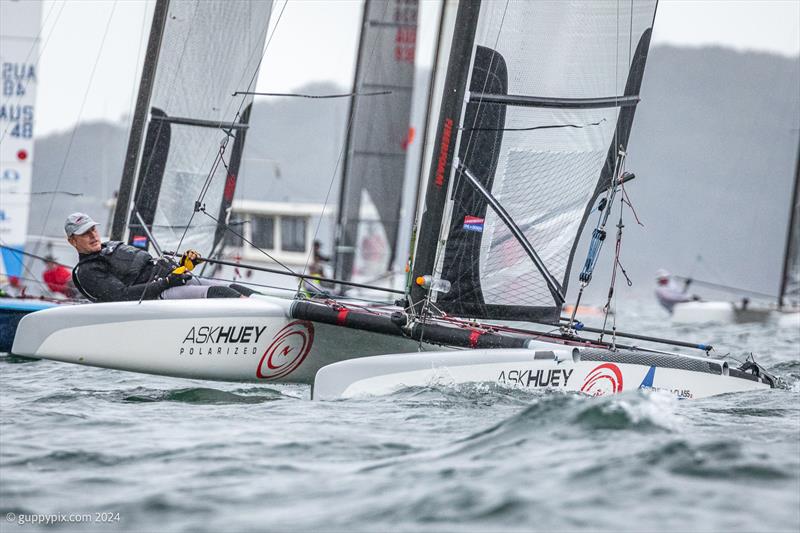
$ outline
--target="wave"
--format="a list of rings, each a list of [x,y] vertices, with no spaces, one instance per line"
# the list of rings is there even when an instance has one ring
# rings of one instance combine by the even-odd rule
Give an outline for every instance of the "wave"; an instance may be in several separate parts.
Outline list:
[[[286,398],[281,392],[273,389],[263,388],[257,389],[258,393],[239,394],[232,392],[217,389],[202,387],[194,387],[173,390],[137,392],[133,394],[127,394],[121,399],[126,402],[140,403],[155,402],[176,402],[203,405],[238,404],[255,404],[279,400]]]

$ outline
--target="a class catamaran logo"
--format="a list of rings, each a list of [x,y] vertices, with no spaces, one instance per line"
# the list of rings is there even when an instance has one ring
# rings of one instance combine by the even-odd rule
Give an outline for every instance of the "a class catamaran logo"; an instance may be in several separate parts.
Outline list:
[[[298,320],[289,324],[276,333],[273,340],[264,353],[256,370],[256,376],[261,379],[275,379],[283,377],[291,373],[300,366],[312,347],[314,336],[314,328],[311,322]]]
[[[257,344],[267,326],[192,326],[183,339],[179,355],[254,355],[258,352]]]
[[[623,378],[622,373],[618,366],[612,363],[604,363],[596,367],[587,375],[580,391],[595,396],[601,396],[609,393],[612,394],[622,392],[623,388]]]

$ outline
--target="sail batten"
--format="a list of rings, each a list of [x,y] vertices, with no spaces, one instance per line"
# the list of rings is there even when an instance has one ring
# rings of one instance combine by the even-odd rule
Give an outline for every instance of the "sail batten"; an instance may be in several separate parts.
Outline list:
[[[548,98],[529,95],[515,95],[475,93],[470,95],[469,101],[484,104],[497,104],[513,106],[584,109],[589,108],[603,108],[633,106],[637,105],[639,101],[639,96],[621,96],[597,98]]]

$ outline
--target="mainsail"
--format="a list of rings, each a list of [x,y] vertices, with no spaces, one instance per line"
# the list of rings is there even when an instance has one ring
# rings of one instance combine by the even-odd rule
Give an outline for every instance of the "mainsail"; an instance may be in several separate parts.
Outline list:
[[[24,250],[27,233],[32,175],[34,138],[35,100],[38,75],[37,66],[41,21],[42,3],[38,1],[27,2],[3,1],[0,5],[0,64],[2,68],[0,111],[0,246],[0,284],[6,278],[18,278],[22,275],[23,259],[20,253]]]
[[[225,219],[233,197],[244,138],[248,123],[252,95],[232,97],[233,92],[252,90],[251,82],[256,79],[264,45],[272,5],[271,1],[250,2],[170,0],[157,3],[139,99],[143,114],[149,110],[143,145],[139,147],[141,132],[132,131],[127,166],[135,168],[136,154],[141,153],[130,220],[129,242],[146,248],[148,241],[141,223],[149,227],[162,249],[193,248],[209,255],[223,233],[213,218],[195,212],[195,200],[201,199],[199,207],[216,219]],[[122,191],[115,215],[115,228],[119,227],[118,221],[126,216],[129,208]]]
[[[481,318],[557,321],[566,290],[571,264],[580,233],[598,195],[609,187],[620,152],[625,150],[642,79],[655,14],[656,0],[629,2],[606,0],[544,1],[466,2],[459,5],[439,118],[414,263],[414,278],[431,275],[451,282],[450,292],[437,293],[415,284],[411,290],[412,304],[428,299],[439,309],[453,315]]]
[[[340,194],[336,241],[335,272],[337,278],[347,280],[357,276],[362,279],[378,277],[390,270],[396,253],[407,149],[413,135],[410,125],[418,8],[418,0],[375,0],[365,2],[353,92],[357,95],[352,98]]]
[[[785,249],[783,269],[779,294],[779,307],[800,307],[800,226],[800,189],[800,147],[798,147],[798,154],[795,172],[795,179],[793,189],[792,204],[790,208],[789,224],[787,232],[787,240]]]

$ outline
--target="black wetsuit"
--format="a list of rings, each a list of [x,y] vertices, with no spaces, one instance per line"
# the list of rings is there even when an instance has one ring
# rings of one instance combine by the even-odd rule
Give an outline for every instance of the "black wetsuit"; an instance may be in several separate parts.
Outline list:
[[[144,299],[149,300],[158,298],[161,292],[168,288],[166,277],[175,266],[164,260],[156,260],[145,251],[118,241],[103,242],[100,252],[88,254],[79,254],[79,263],[74,267],[72,275],[76,287],[90,300],[97,302],[126,301]]]

